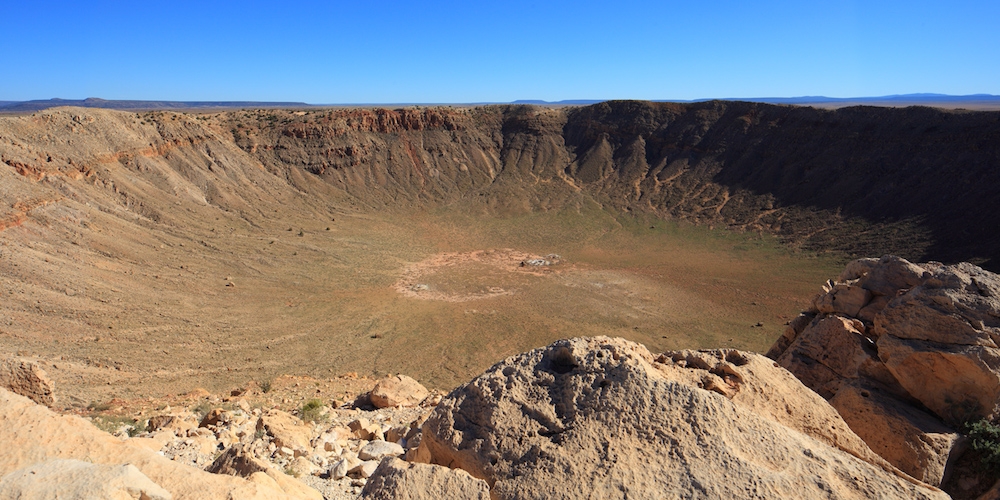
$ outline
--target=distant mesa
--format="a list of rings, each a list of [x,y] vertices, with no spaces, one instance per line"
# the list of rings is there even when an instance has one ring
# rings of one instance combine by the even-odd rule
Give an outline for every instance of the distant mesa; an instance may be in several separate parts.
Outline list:
[[[368,104],[352,103],[312,104],[301,102],[241,101],[202,101],[112,100],[90,97],[82,100],[54,98],[45,100],[13,101],[0,101],[0,113],[28,113],[61,106],[70,106],[138,111],[163,110],[171,109],[182,110],[269,108],[279,109],[320,107],[391,106],[435,105],[440,104],[416,102],[404,103],[372,103]],[[931,93],[914,93],[888,96],[839,98],[822,96],[723,98],[707,98],[687,100],[679,99],[655,99],[648,102],[695,103],[713,101],[736,101],[783,105],[809,106],[823,108],[836,108],[852,106],[872,106],[893,107],[924,106],[946,108],[961,108],[973,110],[1000,110],[1000,96],[988,94],[954,95]],[[470,103],[451,103],[462,105],[508,104],[558,107],[571,106],[586,106],[610,101],[606,99],[572,99],[553,101],[534,99],[520,99],[509,102],[489,101]]]

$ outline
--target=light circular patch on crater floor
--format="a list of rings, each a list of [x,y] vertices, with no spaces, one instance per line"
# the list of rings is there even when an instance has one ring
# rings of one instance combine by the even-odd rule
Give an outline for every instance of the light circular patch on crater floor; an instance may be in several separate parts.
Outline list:
[[[436,254],[407,267],[393,286],[395,290],[406,296],[421,299],[454,302],[464,302],[514,294],[520,289],[545,276],[558,272],[563,265],[561,257],[555,254],[539,255],[508,249],[490,249],[467,252],[449,252]]]

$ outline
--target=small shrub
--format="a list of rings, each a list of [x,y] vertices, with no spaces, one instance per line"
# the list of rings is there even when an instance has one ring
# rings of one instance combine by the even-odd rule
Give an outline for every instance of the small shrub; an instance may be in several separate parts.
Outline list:
[[[95,412],[101,412],[109,410],[111,406],[110,403],[102,403],[94,401],[88,405],[88,409]]]
[[[272,387],[272,381],[268,380],[269,381],[264,381],[259,384],[260,387],[263,393],[268,393],[271,391]]]
[[[324,403],[318,399],[310,399],[301,407],[301,419],[306,422],[310,422],[317,423],[324,422],[327,418],[324,411]]]
[[[970,440],[971,449],[980,456],[980,463],[984,469],[986,471],[993,475],[1000,474],[1000,426],[992,423],[984,419],[978,421],[966,424],[964,431]]]
[[[92,418],[92,423],[98,428],[105,432],[113,434],[117,432],[124,427],[125,431],[129,437],[134,437],[146,431],[148,427],[148,420],[139,421],[133,418],[112,416],[98,416]]]

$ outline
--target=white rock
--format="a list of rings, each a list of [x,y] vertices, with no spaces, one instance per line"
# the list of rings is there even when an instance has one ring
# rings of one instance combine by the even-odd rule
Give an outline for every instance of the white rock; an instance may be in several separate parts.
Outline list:
[[[348,459],[341,459],[333,464],[330,468],[328,473],[331,478],[337,480],[344,478],[348,472]]]
[[[361,460],[378,460],[386,456],[399,456],[405,453],[403,447],[396,443],[392,443],[384,441],[374,441],[367,444],[360,449],[358,455]]]

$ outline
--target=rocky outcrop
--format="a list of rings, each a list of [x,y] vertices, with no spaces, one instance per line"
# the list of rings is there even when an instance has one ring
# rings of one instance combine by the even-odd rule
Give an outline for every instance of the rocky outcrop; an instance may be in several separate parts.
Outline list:
[[[54,383],[37,364],[31,361],[15,358],[0,359],[0,386],[15,393],[26,397],[42,405],[52,405],[56,402]]]
[[[285,490],[273,480],[248,481],[237,477],[213,474],[173,461],[138,443],[123,441],[97,429],[89,422],[78,417],[60,416],[22,396],[0,389],[0,441],[3,445],[3,451],[0,455],[0,476],[54,460],[71,459],[112,467],[130,464],[154,483],[170,493],[174,500],[212,498],[276,499],[292,495],[304,498],[320,498],[319,493],[300,484],[291,490]]]
[[[410,463],[397,459],[388,459],[382,461],[362,491],[361,498],[368,500],[437,500],[444,499],[467,500],[490,500],[490,488],[485,481],[473,477],[463,470],[427,464]]]
[[[672,491],[686,491],[705,498],[786,498],[790,497],[887,498],[948,498],[944,493],[915,481],[886,464],[862,443],[828,404],[771,361],[754,354],[736,351],[676,352],[654,357],[643,346],[619,339],[597,338],[566,340],[507,359],[445,397],[425,423],[420,447],[427,462],[462,469],[490,484],[492,498],[655,498]]]
[[[888,256],[878,259],[860,259],[850,263],[835,282],[829,282],[814,300],[812,309],[790,323],[784,335],[776,341],[767,354],[835,406],[851,426],[876,452],[904,471],[930,484],[940,484],[947,473],[947,464],[954,461],[959,424],[975,419],[1000,417],[1000,277],[966,262],[948,267],[939,263],[914,264],[898,257]]]
[[[72,459],[58,459],[37,464],[9,473],[0,480],[0,498],[8,499],[53,498],[97,498],[113,500],[172,500],[170,492],[156,484],[132,465],[99,465]]]

